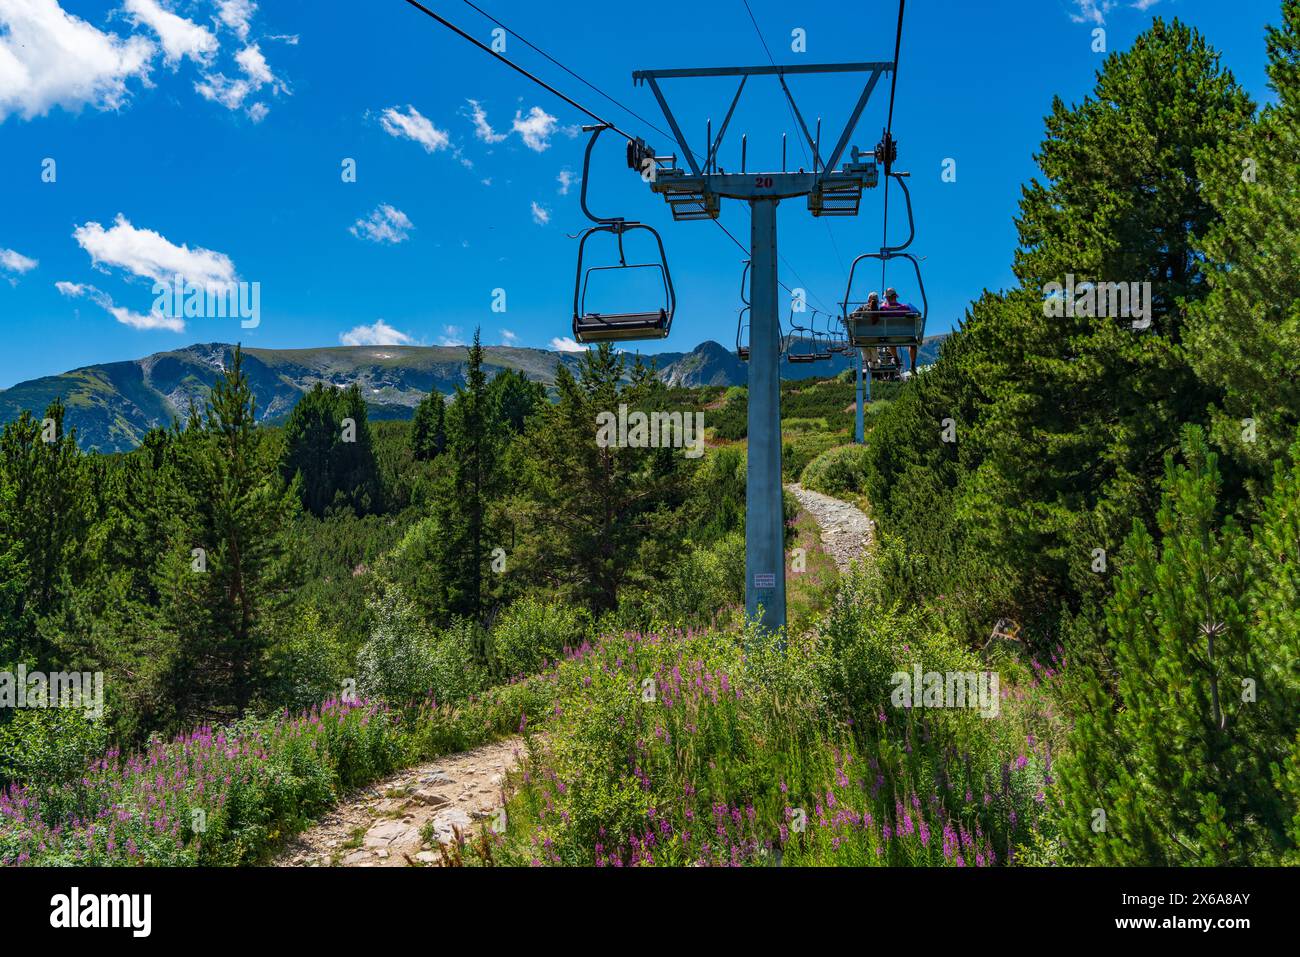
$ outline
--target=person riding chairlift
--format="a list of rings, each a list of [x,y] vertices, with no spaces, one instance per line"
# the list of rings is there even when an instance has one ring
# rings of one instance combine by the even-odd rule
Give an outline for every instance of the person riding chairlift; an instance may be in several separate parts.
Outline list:
[[[895,288],[890,287],[885,291],[886,302],[881,308],[882,310],[907,310],[911,308],[899,302],[898,294]],[[915,372],[917,357],[917,346],[909,346],[910,366],[910,371]]]

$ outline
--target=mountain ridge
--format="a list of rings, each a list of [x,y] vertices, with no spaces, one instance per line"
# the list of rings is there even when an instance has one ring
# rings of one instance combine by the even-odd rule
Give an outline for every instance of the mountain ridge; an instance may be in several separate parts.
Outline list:
[[[230,361],[235,345],[208,341],[134,359],[95,364],[18,383],[0,391],[0,426],[28,411],[39,417],[56,397],[67,407],[66,427],[76,429],[82,448],[114,453],[136,447],[149,429],[185,418],[191,403],[200,404]],[[318,382],[338,387],[361,386],[372,419],[410,418],[420,399],[435,389],[446,396],[465,383],[466,350],[464,346],[393,346],[334,346],[292,349],[243,348],[244,368],[257,403],[259,422],[274,423],[286,417],[300,397]],[[722,344],[707,339],[689,352],[662,353],[642,357],[654,363],[658,375],[666,384],[683,387],[744,385],[747,380],[746,364]],[[575,370],[581,354],[512,346],[485,346],[483,363],[490,377],[509,367],[550,387],[561,364]],[[786,379],[833,375],[850,367],[847,358],[837,356],[829,362],[782,367]],[[932,361],[942,337],[929,338],[919,361]]]

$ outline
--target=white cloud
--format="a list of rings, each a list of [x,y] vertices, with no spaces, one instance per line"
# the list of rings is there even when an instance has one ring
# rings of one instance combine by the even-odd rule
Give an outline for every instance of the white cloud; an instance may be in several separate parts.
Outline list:
[[[237,52],[235,60],[244,76],[231,78],[220,72],[205,75],[203,81],[195,84],[196,91],[209,100],[217,102],[231,110],[239,109],[248,96],[270,84],[273,93],[289,92],[287,86],[273,74],[257,44],[253,44]],[[269,110],[264,104],[253,104],[247,113],[255,123],[264,118]]]
[[[358,219],[349,230],[356,237],[379,243],[397,244],[409,238],[409,230],[415,227],[405,213],[388,204],[380,204],[367,219]]]
[[[539,225],[547,225],[550,220],[550,210],[540,205],[535,200],[531,204],[531,211],[534,222]]]
[[[557,119],[539,107],[533,106],[526,117],[519,112],[516,113],[512,126],[513,131],[519,133],[528,148],[541,153],[550,147],[549,137],[557,130]]]
[[[37,267],[38,261],[23,255],[12,249],[0,248],[0,269],[19,274],[23,274]]]
[[[571,337],[557,337],[551,339],[550,344],[552,350],[563,352],[578,352],[585,351],[585,346],[578,343]]]
[[[451,346],[458,346],[467,345],[464,341],[462,327],[451,325],[445,325],[443,328],[443,335],[439,340],[439,345],[446,347]]]
[[[372,326],[360,325],[339,335],[340,344],[351,346],[405,345],[413,344],[415,340],[410,336],[391,326],[380,318]]]
[[[1071,14],[1071,20],[1077,23],[1091,22],[1098,25],[1104,25],[1105,17],[1117,4],[1117,0],[1073,0],[1078,12]]]
[[[219,0],[217,5],[220,22],[235,33],[241,41],[246,41],[249,34],[251,18],[257,6],[249,0]]]
[[[87,298],[94,302],[110,314],[120,323],[139,330],[165,329],[176,332],[183,332],[185,328],[184,322],[181,318],[152,313],[146,314],[135,313],[123,307],[116,306],[110,296],[91,285],[60,281],[55,283],[56,288],[62,295],[72,298]]]
[[[490,144],[498,143],[506,139],[508,134],[497,133],[487,121],[486,114],[480,103],[476,100],[471,99],[467,101],[471,108],[471,116],[475,129],[475,135],[479,139]]]
[[[569,168],[563,168],[557,176],[557,180],[560,184],[559,195],[567,195],[573,185],[578,179]]]
[[[65,12],[55,0],[0,0],[0,122],[13,112],[26,119],[45,115],[55,105],[74,112],[87,105],[102,110],[118,110],[128,99],[127,81],[133,77],[145,81],[157,47],[143,36],[122,37],[101,31],[82,19]]]
[[[381,117],[381,124],[386,132],[395,137],[411,139],[422,145],[427,152],[432,153],[448,147],[450,138],[447,133],[436,128],[432,122],[421,114],[413,106],[407,105],[405,115],[396,106],[385,109]]]
[[[245,79],[226,77],[224,73],[215,73],[204,77],[203,81],[195,84],[195,90],[206,99],[216,102],[231,110],[239,109],[248,95],[253,91],[253,86]]]
[[[276,79],[270,70],[258,44],[253,44],[241,50],[235,58],[244,73],[249,77],[251,82],[257,87],[267,83],[276,84]]]
[[[511,330],[503,329],[501,332],[502,344],[509,346],[513,346],[517,344],[519,340],[518,335]]]
[[[218,42],[213,33],[191,21],[172,12],[164,7],[156,0],[126,0],[124,8],[137,26],[146,25],[155,32],[161,42],[164,54],[164,63],[175,68],[185,56],[204,65],[218,49]]]
[[[159,282],[171,283],[177,273],[189,281],[205,288],[214,284],[226,285],[237,280],[234,264],[227,255],[203,248],[174,244],[155,231],[135,227],[119,212],[112,227],[106,230],[98,222],[89,222],[74,229],[73,237],[90,256],[97,267],[114,266],[124,269],[136,276]]]

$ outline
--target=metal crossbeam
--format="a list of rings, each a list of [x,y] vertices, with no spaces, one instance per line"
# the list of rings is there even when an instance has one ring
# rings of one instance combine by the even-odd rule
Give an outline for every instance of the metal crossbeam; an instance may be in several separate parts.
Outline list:
[[[800,131],[812,149],[814,171],[834,171],[881,76],[894,71],[896,65],[890,61],[837,64],[773,65],[765,66],[673,69],[635,71],[632,78],[635,84],[644,83],[650,87],[693,174],[710,173],[738,101],[750,76],[777,76],[800,126]],[[785,81],[785,76],[831,73],[870,73],[869,77],[828,161],[823,163],[819,154],[819,142],[813,138]],[[659,81],[672,78],[731,77],[743,78],[715,141],[706,144],[703,171],[696,161],[679,124],[667,102]]]
[[[892,72],[895,63],[888,61],[876,62],[758,66],[748,67],[726,67],[649,70],[633,71],[634,82],[653,79],[708,77],[748,75],[784,75],[859,72]]]

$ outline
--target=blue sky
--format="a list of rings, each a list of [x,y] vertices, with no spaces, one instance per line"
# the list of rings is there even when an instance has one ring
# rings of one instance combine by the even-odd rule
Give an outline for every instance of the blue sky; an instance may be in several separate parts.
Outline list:
[[[0,385],[199,342],[228,341],[273,348],[401,342],[462,343],[481,325],[484,341],[550,348],[570,335],[582,152],[584,116],[399,1],[246,0],[0,0],[0,327]],[[1092,52],[1092,30],[1103,26],[1109,50],[1125,48],[1156,14],[1181,17],[1204,32],[1251,95],[1267,99],[1262,32],[1279,8],[1275,0],[992,0],[986,3],[910,0],[901,57],[894,130],[912,185],[934,333],[951,327],[982,289],[1009,285],[1015,208],[1054,93],[1072,102],[1087,94],[1103,56]],[[648,89],[631,85],[633,69],[764,64],[768,59],[741,0],[712,0],[681,16],[655,16],[656,7],[580,0],[563,5],[483,0],[478,5],[658,126],[667,128]],[[709,222],[674,223],[663,202],[623,166],[621,146],[607,133],[593,163],[590,200],[594,210],[646,221],[663,232],[679,302],[671,338],[647,351],[687,350],[706,338],[733,343],[743,255]],[[749,0],[777,63],[889,60],[897,8],[894,0],[868,0],[856,5]],[[807,290],[811,305],[829,307],[842,297],[850,259],[881,244],[881,193],[866,194],[859,219],[812,219],[801,200],[781,204],[782,281]],[[260,283],[261,324],[249,330],[232,318],[161,319],[151,314],[153,279],[181,269],[192,278]],[[771,78],[748,84],[719,162],[738,169],[740,132],[749,134],[749,170],[779,167],[781,132],[795,132],[778,86]],[[720,122],[735,88],[727,80],[675,80],[664,88],[697,151],[708,117]],[[508,37],[506,54],[666,154],[673,144]],[[839,132],[858,91],[849,79],[799,77],[790,85],[806,118],[822,117],[827,140]],[[488,43],[494,26],[460,0],[429,0],[433,8]],[[883,129],[889,91],[880,85],[852,142],[869,150]],[[722,220],[736,236],[748,239],[748,208],[729,202]],[[806,53],[791,50],[794,29],[806,31]],[[788,148],[792,167],[805,163],[793,134]],[[947,158],[956,160],[956,183],[940,179]],[[344,160],[356,161],[356,182],[343,181]],[[492,310],[497,289],[505,290],[505,312]],[[889,276],[910,299],[906,276]]]

